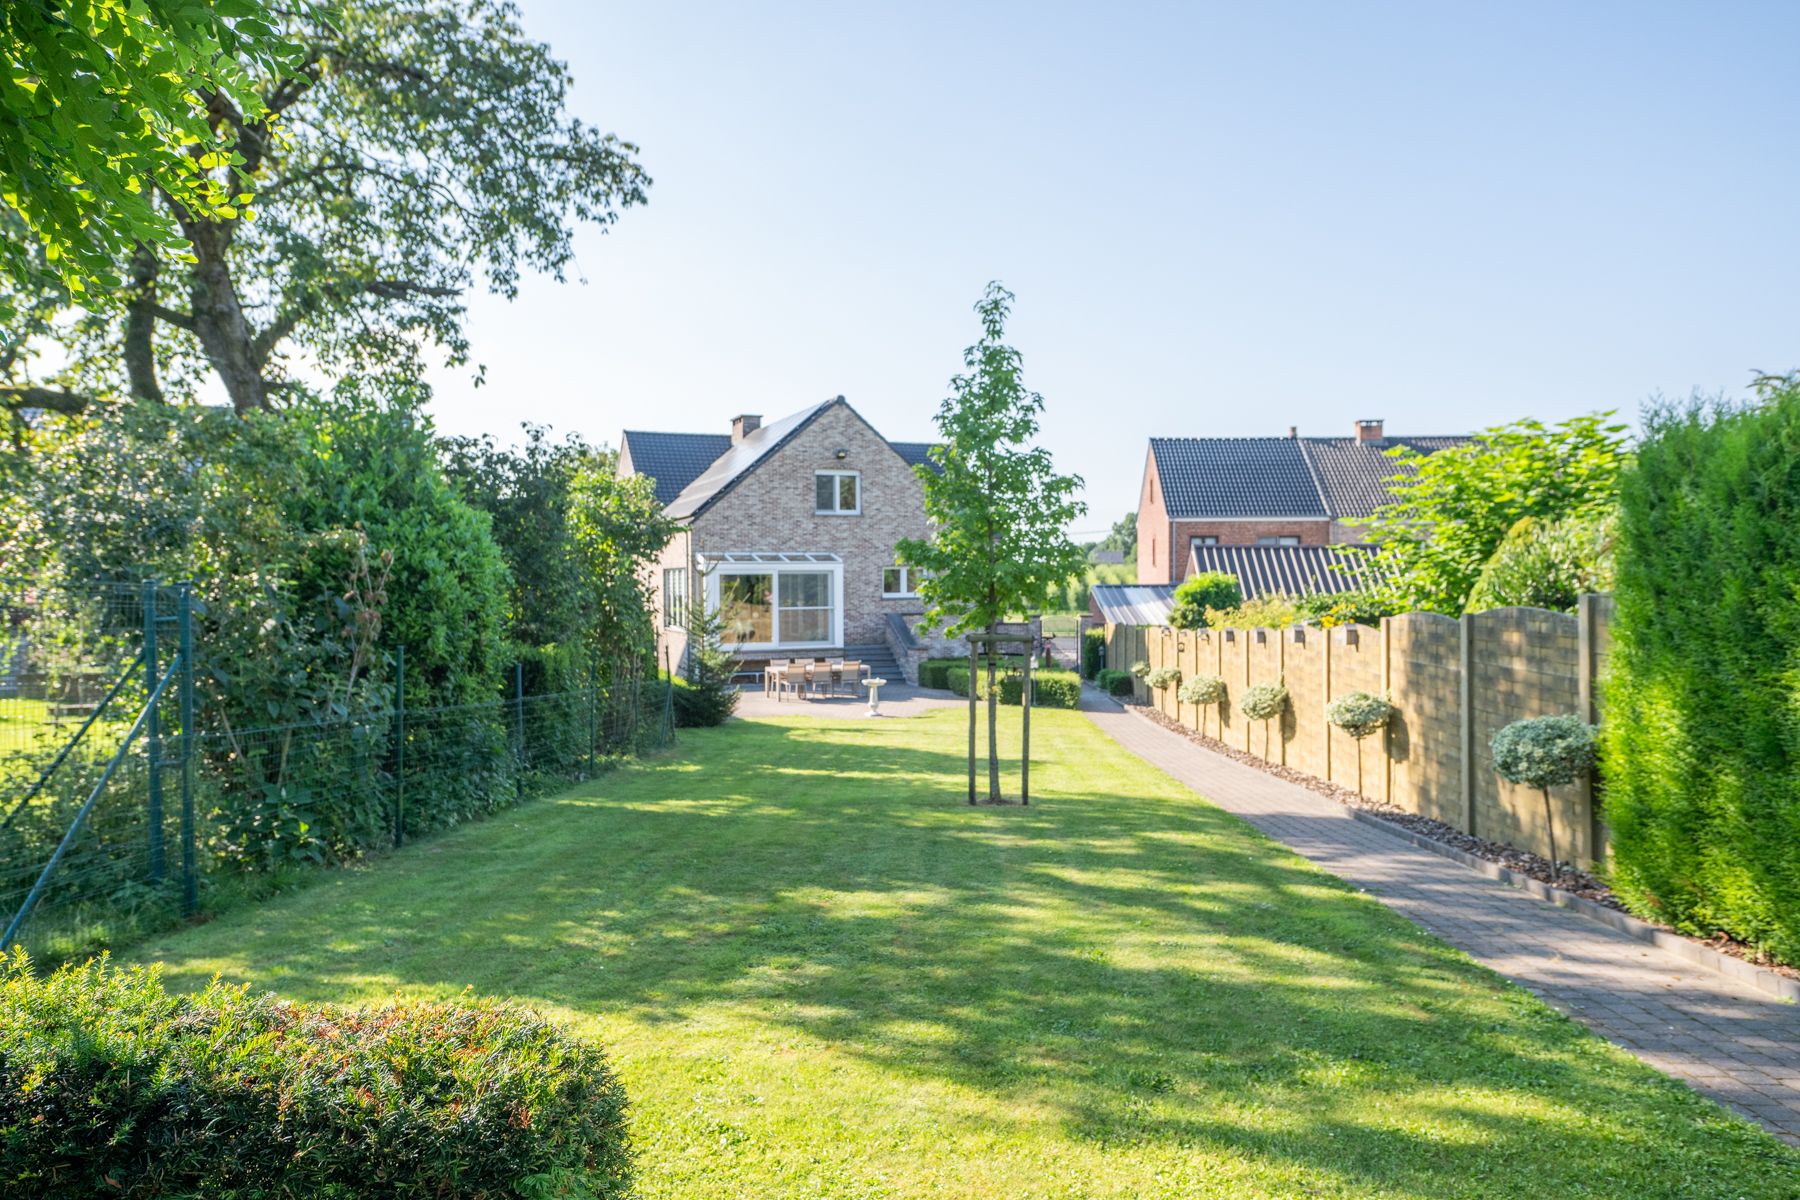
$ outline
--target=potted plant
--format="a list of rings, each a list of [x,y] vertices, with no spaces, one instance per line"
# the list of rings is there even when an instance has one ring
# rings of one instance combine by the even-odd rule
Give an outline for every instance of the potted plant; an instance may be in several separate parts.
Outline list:
[[[1362,745],[1365,738],[1383,729],[1393,716],[1395,709],[1391,702],[1384,697],[1361,691],[1352,691],[1338,697],[1327,705],[1325,715],[1328,722],[1347,733],[1355,740],[1357,748],[1357,791],[1359,796],[1363,795]]]
[[[1557,858],[1550,788],[1571,783],[1592,767],[1595,760],[1595,738],[1593,728],[1574,715],[1555,715],[1517,720],[1499,730],[1490,741],[1495,771],[1507,781],[1541,790],[1549,841],[1552,882],[1560,880],[1560,864]]]

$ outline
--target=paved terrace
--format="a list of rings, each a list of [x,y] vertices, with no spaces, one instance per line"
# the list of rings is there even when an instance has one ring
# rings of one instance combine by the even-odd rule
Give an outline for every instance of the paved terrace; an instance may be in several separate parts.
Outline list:
[[[1082,707],[1093,722],[1133,753],[1512,980],[1648,1063],[1767,1127],[1788,1142],[1800,1145],[1800,1008],[1490,879],[1351,817],[1342,804],[1217,754],[1135,715],[1088,688]]]

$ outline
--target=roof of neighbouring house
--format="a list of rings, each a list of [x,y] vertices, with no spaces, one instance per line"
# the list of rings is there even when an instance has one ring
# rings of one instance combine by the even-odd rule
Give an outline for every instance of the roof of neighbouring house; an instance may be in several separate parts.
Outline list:
[[[1206,545],[1195,543],[1190,548],[1189,573],[1220,571],[1237,577],[1246,601],[1270,594],[1304,595],[1332,595],[1361,590],[1369,583],[1369,573],[1361,548],[1343,545]]]
[[[1463,437],[1389,437],[1371,443],[1336,437],[1151,437],[1150,448],[1161,484],[1164,505],[1170,519],[1241,518],[1326,519],[1367,516],[1388,498],[1387,478],[1410,471],[1385,452],[1398,445],[1428,453],[1464,441]]]
[[[666,507],[732,445],[730,434],[675,433],[627,430],[622,436],[634,471],[654,478],[656,501]]]
[[[656,497],[670,517],[685,518],[699,515],[734,487],[761,462],[790,441],[827,410],[837,405],[850,406],[841,395],[754,429],[734,444],[729,434],[691,434],[626,431],[623,436],[633,471],[654,477]],[[888,442],[908,465],[930,464],[928,455],[933,443]]]
[[[1167,625],[1173,602],[1174,585],[1094,585],[1091,589],[1091,599],[1105,623],[1123,625]]]

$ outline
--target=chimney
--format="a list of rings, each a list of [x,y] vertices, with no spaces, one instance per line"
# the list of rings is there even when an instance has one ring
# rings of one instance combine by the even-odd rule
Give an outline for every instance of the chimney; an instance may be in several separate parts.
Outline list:
[[[1298,436],[1298,432],[1297,425],[1290,425],[1287,437],[1292,440],[1297,440]]]
[[[743,414],[733,418],[731,422],[731,441],[734,446],[742,442],[747,435],[755,431],[761,427],[761,416],[752,414]]]
[[[1356,439],[1359,444],[1378,444],[1384,441],[1384,419],[1375,419],[1359,419],[1356,423]]]

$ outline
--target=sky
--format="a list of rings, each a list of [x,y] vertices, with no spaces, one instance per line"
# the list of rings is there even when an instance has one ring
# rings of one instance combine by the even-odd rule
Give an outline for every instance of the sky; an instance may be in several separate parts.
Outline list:
[[[719,432],[741,411],[773,418],[839,394],[892,440],[922,440],[977,328],[972,306],[990,279],[1018,295],[1009,335],[1046,406],[1041,437],[1061,470],[1082,475],[1090,511],[1074,532],[1095,537],[1135,505],[1148,436],[1348,434],[1356,418],[1385,418],[1389,434],[1441,434],[1612,409],[1631,419],[1653,396],[1744,395],[1753,374],[1800,368],[1799,72],[1800,4],[1016,4],[621,5],[522,0],[524,27],[571,66],[573,114],[636,143],[655,185],[608,233],[584,229],[569,282],[530,278],[515,301],[474,297],[468,326],[484,387],[465,369],[435,372],[433,414],[441,431],[514,440],[524,419],[616,446],[622,428]]]

